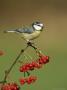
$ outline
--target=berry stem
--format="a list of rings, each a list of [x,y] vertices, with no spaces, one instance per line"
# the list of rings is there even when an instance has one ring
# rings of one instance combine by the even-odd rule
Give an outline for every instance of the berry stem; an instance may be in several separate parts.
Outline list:
[[[24,71],[24,78],[26,74]]]
[[[33,43],[29,42],[27,44],[35,50],[37,54],[38,53],[40,56],[41,51],[39,51],[37,47],[31,44]]]
[[[28,77],[30,74],[27,70]]]

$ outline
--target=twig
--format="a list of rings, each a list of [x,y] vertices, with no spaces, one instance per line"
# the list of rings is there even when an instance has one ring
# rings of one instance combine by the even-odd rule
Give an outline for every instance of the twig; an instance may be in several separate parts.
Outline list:
[[[2,83],[3,86],[6,82],[6,80],[9,74],[13,68],[17,61],[25,50],[27,49],[29,45],[28,44],[26,48],[21,50],[21,51],[11,66],[8,70],[8,71],[5,72],[5,76],[3,81],[1,82],[0,83]]]
[[[37,49],[38,48],[34,46],[34,44],[33,46],[31,42],[26,43],[29,45],[27,46],[30,46],[34,48],[36,51]]]

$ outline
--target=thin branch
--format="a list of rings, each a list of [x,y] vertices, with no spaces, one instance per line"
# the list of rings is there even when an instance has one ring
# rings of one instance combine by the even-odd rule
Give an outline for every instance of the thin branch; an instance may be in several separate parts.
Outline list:
[[[11,66],[8,70],[8,71],[5,72],[5,76],[3,81],[1,83],[4,85],[6,82],[6,80],[9,74],[13,68],[14,66],[15,65],[22,54],[28,47],[29,46],[28,44],[26,48],[21,50],[21,51]]]

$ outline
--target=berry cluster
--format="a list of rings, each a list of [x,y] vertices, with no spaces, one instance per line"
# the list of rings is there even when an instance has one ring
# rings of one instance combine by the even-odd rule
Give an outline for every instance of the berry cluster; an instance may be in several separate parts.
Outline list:
[[[41,65],[39,63],[32,61],[34,62],[28,63],[27,63],[21,66],[20,68],[20,72],[26,72],[30,70],[34,70],[34,68],[41,68]]]
[[[42,65],[48,63],[49,61],[49,57],[48,56],[40,55],[39,54],[39,59],[30,63],[27,63],[21,66],[20,67],[20,72],[26,72],[30,70],[34,70],[36,67],[38,69],[42,67]]]
[[[37,77],[35,76],[30,76],[27,78],[21,78],[20,80],[20,84],[22,85],[26,84],[24,83],[30,84],[34,83],[37,79]]]
[[[39,64],[45,64],[49,62],[49,57],[47,56],[41,55],[40,53],[39,57],[40,57],[38,60]]]
[[[7,83],[3,85],[1,90],[20,90],[20,87],[15,83]]]
[[[45,56],[41,54],[39,54],[39,58],[35,61],[30,62],[32,63],[27,63],[21,66],[20,65],[20,70],[19,68],[20,72],[24,72],[25,74],[25,72],[30,73],[27,71],[31,71],[36,69],[40,69],[42,66],[43,65],[49,62],[49,57],[47,56]],[[26,78],[25,77],[20,79],[20,84],[22,85],[26,84],[24,83],[30,84],[36,81],[37,79],[37,77],[35,76],[28,76],[30,77]]]

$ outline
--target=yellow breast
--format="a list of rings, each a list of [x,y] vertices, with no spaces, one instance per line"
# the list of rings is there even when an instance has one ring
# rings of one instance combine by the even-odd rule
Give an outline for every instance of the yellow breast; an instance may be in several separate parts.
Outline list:
[[[40,35],[40,31],[36,31],[30,34],[24,33],[22,33],[22,37],[27,40],[31,40],[36,38]]]

